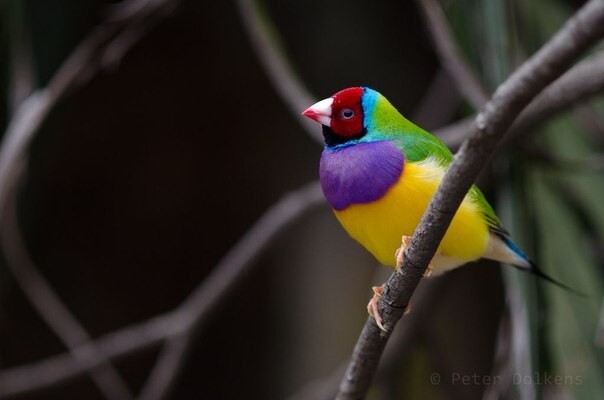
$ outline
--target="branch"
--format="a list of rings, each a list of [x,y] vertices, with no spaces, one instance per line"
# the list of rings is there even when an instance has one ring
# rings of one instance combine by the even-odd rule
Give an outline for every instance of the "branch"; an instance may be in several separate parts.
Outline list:
[[[23,365],[6,370],[0,372],[0,398],[5,398],[19,394],[24,394],[51,387],[82,375],[97,367],[107,359],[116,359],[155,346],[165,338],[178,333],[180,326],[176,313],[168,313],[154,317],[140,324],[125,328],[119,331],[107,334],[93,342],[79,346],[77,351],[84,353],[92,353],[92,357],[87,358],[85,363],[78,361],[72,354],[66,353],[27,365]],[[96,357],[95,354],[103,354],[102,358]]]
[[[417,3],[421,10],[432,37],[442,67],[446,70],[453,80],[457,88],[472,105],[477,111],[488,101],[488,95],[471,69],[464,61],[456,46],[452,33],[442,9],[439,5],[436,0],[417,0]]]
[[[118,55],[122,56],[135,42],[131,40],[130,34],[133,29],[147,31],[173,8],[177,0],[131,0],[115,6],[105,22],[94,29],[73,51],[60,67],[46,87],[35,91],[23,101],[16,110],[4,134],[0,151],[0,210],[4,209],[7,193],[6,188],[14,167],[25,154],[27,147],[55,105],[71,91],[83,85],[97,73],[108,50],[114,49],[110,58],[113,63],[117,62]],[[122,50],[117,53],[116,48]]]
[[[167,338],[167,342],[164,345],[153,368],[149,374],[143,387],[140,392],[138,400],[159,400],[167,398],[175,384],[178,376],[182,370],[185,359],[191,344],[191,335],[184,333],[182,334],[174,335]]]
[[[325,203],[319,184],[315,182],[293,192],[271,207],[231,249],[215,268],[216,272],[207,277],[185,300],[179,308],[179,313],[187,325],[182,338],[176,337],[170,339],[165,353],[160,356],[160,363],[156,366],[153,375],[161,376],[165,384],[161,389],[150,381],[149,385],[154,391],[147,389],[142,392],[151,394],[149,399],[161,399],[166,397],[173,380],[175,380],[182,367],[182,358],[188,353],[192,343],[192,339],[204,323],[208,311],[223,300],[229,287],[242,280],[250,270],[250,266],[263,249],[267,247],[282,230],[296,220],[311,207]]]
[[[6,202],[6,208],[3,212],[4,217],[0,225],[0,240],[6,259],[6,263],[25,295],[41,317],[56,335],[65,345],[73,356],[83,366],[91,356],[102,360],[96,368],[90,371],[91,378],[101,392],[109,399],[132,399],[130,390],[117,371],[95,348],[91,348],[86,351],[81,351],[80,346],[90,340],[89,334],[62,302],[57,294],[38,270],[27,251],[18,227],[16,201],[17,187],[16,182],[12,182],[9,196]],[[15,178],[19,178],[22,174],[17,174]]]
[[[177,376],[182,364],[182,356],[189,347],[190,339],[176,345],[179,338],[190,338],[201,325],[204,317],[213,304],[224,295],[218,288],[230,287],[243,276],[223,276],[233,268],[245,270],[257,253],[269,243],[262,241],[273,234],[273,228],[279,231],[298,218],[300,213],[322,201],[318,186],[314,185],[293,194],[276,205],[264,217],[253,227],[257,230],[242,240],[215,270],[186,303],[172,313],[162,315],[145,323],[105,336],[97,342],[83,345],[74,350],[83,354],[90,354],[85,363],[76,363],[72,356],[65,355],[56,357],[29,367],[20,367],[0,374],[0,396],[24,392],[46,387],[79,375],[95,368],[103,362],[101,355],[108,358],[117,357],[152,346],[167,338],[166,350],[151,374],[151,378],[142,395],[160,399]],[[0,153],[0,211],[7,200],[7,183],[15,173],[15,167],[25,154],[27,147],[52,109],[66,94],[85,83],[101,68],[114,68],[128,50],[143,34],[148,28],[174,9],[175,0],[131,0],[112,7],[105,23],[93,31],[73,52],[57,72],[46,88],[33,93],[19,107],[7,129]],[[256,8],[251,3],[245,4],[241,2],[242,14],[250,20],[249,29],[257,32],[258,40],[266,40],[272,43],[268,30]],[[268,58],[276,76],[280,76],[285,65],[285,83],[290,72],[287,64],[280,64],[280,55],[274,47],[265,52],[260,42],[256,41],[256,49]],[[293,95],[285,89],[286,97],[299,100],[301,105],[313,102],[298,94]],[[206,288],[209,280],[217,286]],[[302,108],[295,106],[296,114]]]
[[[117,372],[95,348],[80,348],[81,344],[90,340],[89,335],[67,308],[36,268],[24,245],[18,228],[15,199],[17,182],[19,178],[27,147],[52,109],[68,92],[85,83],[98,69],[97,57],[103,54],[105,48],[123,42],[122,34],[135,27],[140,31],[147,29],[164,15],[171,0],[152,1],[144,0],[130,0],[115,7],[111,17],[97,28],[79,44],[61,66],[46,87],[31,94],[33,86],[29,49],[27,42],[25,50],[14,48],[14,74],[17,79],[14,87],[13,106],[15,111],[3,137],[0,153],[0,214],[2,243],[8,266],[27,297],[42,318],[65,345],[79,364],[84,365],[90,357],[98,358],[97,368],[90,371],[92,379],[106,397],[114,399],[132,399],[130,391]],[[134,2],[143,6],[140,12],[129,15],[118,23],[113,18]],[[122,47],[122,56],[136,41],[131,41]],[[17,39],[24,39],[25,32],[17,32]],[[25,72],[21,71],[20,61],[25,62]]]
[[[600,51],[591,57],[572,68],[545,90],[524,110],[513,124],[505,141],[518,140],[523,134],[532,130],[540,123],[580,101],[600,93],[604,90],[604,51]],[[470,129],[474,116],[462,120],[435,132],[443,142],[452,147],[457,147],[467,135]]]
[[[70,354],[59,355],[30,365],[22,366],[0,372],[0,398],[41,389],[52,386],[83,374],[96,367],[106,359],[114,359],[155,346],[165,339],[170,339],[169,343],[181,336],[194,337],[206,321],[216,304],[223,300],[230,290],[249,273],[254,261],[288,226],[297,221],[311,209],[325,203],[319,184],[315,182],[291,192],[267,210],[245,234],[229,251],[206,278],[197,287],[179,307],[172,311],[136,325],[106,335],[93,342],[78,347],[78,351],[90,354],[83,364]],[[178,362],[164,361],[155,368],[158,372],[151,374],[160,377],[160,366],[174,366],[176,371],[180,370],[180,357],[175,357]],[[172,374],[169,379],[161,379],[169,384],[178,374],[167,371],[162,373]],[[190,348],[191,339],[178,353],[186,353]],[[171,357],[160,357],[167,360]],[[99,353],[104,357],[96,357]]]
[[[387,331],[382,333],[372,318],[368,318],[353,352],[352,358],[336,399],[360,399],[365,396],[390,333],[402,315],[428,264],[431,260],[455,213],[480,170],[493,153],[503,135],[515,119],[537,94],[564,72],[579,56],[604,35],[604,0],[591,0],[567,21],[562,29],[534,55],[516,70],[509,79],[500,86],[473,123],[470,136],[462,145],[432,199],[414,234],[401,266],[389,277],[378,307]]]
[[[311,104],[315,103],[316,99],[312,96],[298,77],[286,56],[285,51],[279,41],[276,29],[271,23],[270,19],[266,17],[266,12],[259,11],[258,0],[238,0],[237,2],[243,25],[246,30],[251,41],[251,45],[263,66],[269,80],[288,108],[310,137],[322,145],[323,137],[316,128],[314,123],[307,118],[302,117],[299,113]]]
[[[533,101],[520,115],[517,121],[513,124],[512,129],[506,141],[518,139],[520,133],[530,131],[538,124],[581,100],[600,93],[604,90],[604,50],[601,50],[586,61],[580,63],[566,73]]]

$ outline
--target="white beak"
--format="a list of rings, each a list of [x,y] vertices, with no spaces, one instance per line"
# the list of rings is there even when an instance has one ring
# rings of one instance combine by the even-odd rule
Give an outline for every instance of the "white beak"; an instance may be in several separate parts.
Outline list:
[[[301,114],[316,121],[324,125],[329,126],[331,125],[332,106],[334,100],[330,97],[320,101],[311,106]]]

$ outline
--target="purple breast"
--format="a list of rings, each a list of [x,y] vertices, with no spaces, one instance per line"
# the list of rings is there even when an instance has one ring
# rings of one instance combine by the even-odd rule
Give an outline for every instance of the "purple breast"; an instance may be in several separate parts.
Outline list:
[[[403,170],[404,162],[403,153],[390,141],[377,141],[373,142],[361,143],[333,150],[325,149],[322,154],[320,165],[320,180],[325,197],[334,210],[342,210],[352,204],[358,204],[369,203],[379,199],[397,182]]]

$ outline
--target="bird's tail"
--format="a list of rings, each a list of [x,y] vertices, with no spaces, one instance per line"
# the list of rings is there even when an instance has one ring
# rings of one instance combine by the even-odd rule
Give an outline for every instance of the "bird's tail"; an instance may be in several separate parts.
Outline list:
[[[548,275],[543,272],[532,260],[528,259],[530,266],[528,269],[521,268],[526,270],[530,273],[555,285],[563,289],[581,297],[587,297],[585,294],[569,286],[564,284],[559,281],[554,279]]]
[[[551,277],[545,273],[531,260],[520,249],[513,241],[503,234],[495,234],[506,246],[510,252],[514,253],[515,259],[513,262],[507,261],[509,263],[514,266],[535,276],[545,280],[565,290],[580,296],[582,297],[586,297],[586,295]]]

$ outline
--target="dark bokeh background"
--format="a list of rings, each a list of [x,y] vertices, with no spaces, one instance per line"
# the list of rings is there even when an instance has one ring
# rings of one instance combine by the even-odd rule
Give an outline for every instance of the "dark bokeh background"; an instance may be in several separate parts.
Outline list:
[[[115,70],[101,72],[82,88],[70,94],[54,110],[33,144],[25,183],[20,195],[19,210],[27,245],[38,267],[94,338],[176,307],[248,228],[281,195],[317,178],[320,149],[307,135],[273,89],[250,46],[233,1],[182,1],[177,11],[145,36],[124,58]],[[366,316],[364,309],[372,282],[378,282],[376,262],[344,233],[325,206],[288,230],[258,261],[255,268],[213,314],[211,322],[197,338],[172,397],[176,399],[280,399],[292,394],[309,381],[328,376],[347,358]],[[368,85],[381,91],[405,114],[413,114],[439,67],[414,1],[367,1],[329,2],[309,0],[302,2],[264,1],[263,5],[280,31],[293,64],[315,96],[322,98],[351,85]],[[418,384],[401,380],[401,390],[422,391],[429,387],[432,398],[478,398],[483,386],[430,387],[427,372],[452,370],[489,375],[503,297],[498,267],[473,265],[447,275],[435,305],[403,359],[429,365],[419,372],[406,364],[399,366],[401,375],[419,375]],[[101,18],[107,2],[75,0],[30,0],[1,10],[21,19],[30,30],[39,85],[45,84],[69,52]],[[6,271],[0,272],[0,366],[5,369],[66,351],[43,323]],[[141,388],[157,354],[156,350],[127,357],[116,363],[134,392]],[[22,399],[103,398],[87,377]],[[454,323],[463,314],[469,323]]]
[[[175,307],[197,285],[252,222],[282,194],[316,178],[320,148],[308,138],[274,92],[251,49],[233,2],[184,1],[174,15],[164,21],[129,52],[116,70],[104,72],[60,103],[35,141],[20,209],[29,248],[40,269],[94,337]],[[317,96],[326,96],[342,87],[361,84],[395,88],[390,98],[404,109],[411,110],[436,66],[413,4],[392,1],[370,7],[370,15],[362,1],[331,5],[317,1],[297,4],[271,2],[267,5],[291,47],[291,55]],[[244,388],[253,388],[255,398],[278,398],[296,387],[280,388],[272,380],[284,368],[273,361],[288,363],[292,337],[283,337],[287,318],[270,314],[275,269],[288,269],[287,280],[307,272],[293,269],[278,242],[271,254],[262,258],[255,272],[223,306],[210,329],[199,338],[174,398],[195,394],[195,398],[241,398]],[[63,59],[102,15],[103,2],[64,1],[60,2],[27,1],[23,11],[31,32],[39,82],[47,82]],[[0,352],[4,368],[65,351],[62,345],[43,324],[16,286],[4,283]],[[143,383],[155,355],[145,354],[119,363],[135,389]],[[53,396],[90,396],[96,389],[84,379],[52,391]],[[334,234],[343,235],[328,212],[320,212]],[[361,322],[362,306],[355,317]],[[374,267],[369,257],[364,257],[369,267]],[[33,398],[49,398],[50,392]]]

